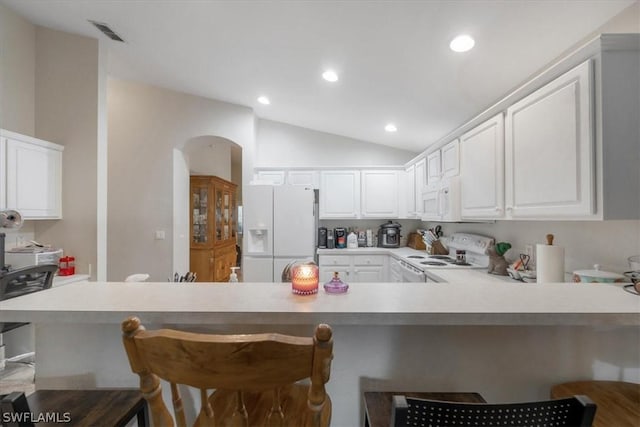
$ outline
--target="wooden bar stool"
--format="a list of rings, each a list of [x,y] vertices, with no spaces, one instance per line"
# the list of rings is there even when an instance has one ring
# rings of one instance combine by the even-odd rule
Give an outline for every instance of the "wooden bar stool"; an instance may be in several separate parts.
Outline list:
[[[598,406],[593,424],[594,427],[640,427],[640,384],[616,381],[578,381],[554,385],[551,389],[550,397],[555,399],[569,397],[575,395],[586,395]]]

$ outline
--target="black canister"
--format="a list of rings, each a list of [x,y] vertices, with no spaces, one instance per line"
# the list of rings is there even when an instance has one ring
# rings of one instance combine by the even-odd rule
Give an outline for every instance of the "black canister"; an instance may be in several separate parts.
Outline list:
[[[327,228],[325,227],[319,227],[318,229],[317,242],[317,247],[320,248],[327,248]]]
[[[334,229],[334,233],[335,245],[336,248],[346,248],[347,244],[347,233],[345,228],[339,227]]]

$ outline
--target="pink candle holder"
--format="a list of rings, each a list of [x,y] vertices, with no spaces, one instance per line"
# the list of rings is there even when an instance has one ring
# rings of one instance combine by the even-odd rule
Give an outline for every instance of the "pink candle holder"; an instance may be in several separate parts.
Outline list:
[[[319,277],[318,266],[309,264],[298,264],[293,267],[292,272],[292,293],[300,295],[309,295],[316,294],[318,290]]]

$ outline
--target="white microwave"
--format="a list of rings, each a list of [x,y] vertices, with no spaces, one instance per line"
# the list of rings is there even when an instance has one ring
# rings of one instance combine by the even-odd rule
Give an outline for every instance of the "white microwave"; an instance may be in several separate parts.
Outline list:
[[[427,186],[423,191],[423,213],[421,217],[422,221],[457,222],[461,221],[461,194],[460,177],[456,176],[454,177],[444,178],[440,182]]]
[[[28,252],[16,251],[17,252],[7,251],[5,253],[5,263],[10,266],[11,269],[16,269],[29,266],[33,266],[47,264],[59,264],[59,260],[63,254],[63,249],[56,249],[54,250],[48,250]]]

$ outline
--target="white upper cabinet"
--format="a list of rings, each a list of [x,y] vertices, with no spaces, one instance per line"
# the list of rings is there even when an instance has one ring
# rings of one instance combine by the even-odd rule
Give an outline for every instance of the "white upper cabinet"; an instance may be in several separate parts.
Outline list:
[[[417,204],[415,189],[415,163],[405,168],[402,182],[403,182],[400,192],[402,197],[401,202],[401,207],[400,218],[416,218],[416,202]],[[402,209],[403,205],[405,209]]]
[[[504,217],[504,123],[503,114],[500,113],[460,137],[461,165],[461,215],[463,219],[496,219]]]
[[[440,181],[442,175],[441,160],[441,154],[440,149],[427,155],[427,185],[431,185],[436,183]]]
[[[415,165],[415,187],[414,185],[415,194],[416,214],[419,218],[423,212],[423,202],[422,204],[423,191],[427,184],[427,167],[426,158],[421,158]]]
[[[505,206],[507,215],[512,218],[542,218],[577,217],[593,215],[595,208],[595,190],[592,109],[592,63],[587,61],[524,98],[507,109],[505,124],[506,133],[505,142]]]
[[[256,172],[256,177],[260,184],[273,185],[283,185],[285,182],[285,170],[260,170]]]
[[[301,186],[305,186],[310,188],[319,189],[319,175],[318,171],[314,170],[288,170],[286,177],[286,183],[289,185]]]
[[[360,171],[350,170],[330,170],[330,171],[320,171],[319,212],[320,219],[343,218],[358,218],[360,213]]]
[[[364,170],[361,172],[362,186],[361,217],[365,218],[397,218],[399,215],[399,174],[397,170]]]
[[[456,139],[443,146],[440,151],[441,153],[442,175],[444,177],[451,177],[459,175],[459,140]]]
[[[4,158],[5,162],[5,183],[4,188],[6,200],[5,204],[6,208],[18,210],[25,219],[60,219],[62,215],[62,156],[63,146],[2,130],[4,147],[6,154]]]

